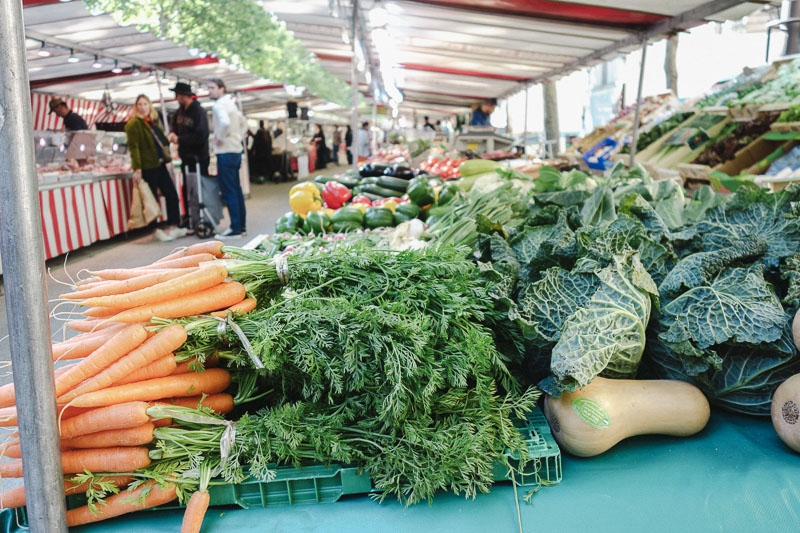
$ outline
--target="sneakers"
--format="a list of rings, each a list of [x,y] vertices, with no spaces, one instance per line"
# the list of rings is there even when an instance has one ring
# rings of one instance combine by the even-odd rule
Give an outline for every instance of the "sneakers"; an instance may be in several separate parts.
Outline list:
[[[214,235],[216,239],[235,238],[241,237],[244,233],[236,233],[230,228],[225,231],[225,232],[218,234]]]
[[[159,228],[154,233],[154,237],[158,240],[163,242],[175,240],[176,236],[173,235],[171,231],[170,233],[165,232]]]
[[[188,231],[186,228],[182,228],[176,227],[167,234],[174,237],[172,238],[179,238],[184,237],[187,235]]]

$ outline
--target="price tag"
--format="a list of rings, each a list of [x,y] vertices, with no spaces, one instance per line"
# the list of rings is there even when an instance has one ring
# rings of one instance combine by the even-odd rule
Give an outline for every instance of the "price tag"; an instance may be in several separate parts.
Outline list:
[[[468,143],[467,146],[467,150],[469,150],[474,151],[478,149],[478,144],[476,143]]]

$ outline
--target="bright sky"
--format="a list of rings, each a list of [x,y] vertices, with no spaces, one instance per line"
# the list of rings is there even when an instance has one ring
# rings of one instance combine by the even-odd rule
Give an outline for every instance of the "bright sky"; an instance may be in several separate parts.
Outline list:
[[[678,90],[680,98],[691,98],[703,95],[715,82],[737,76],[745,66],[754,67],[764,64],[766,49],[766,33],[747,33],[741,23],[728,22],[723,24],[710,23],[680,34],[677,54]],[[576,72],[558,81],[559,126],[562,133],[588,133],[594,126],[589,109],[591,96],[601,74],[600,66]],[[636,99],[641,52],[637,51],[609,63],[609,76],[615,76],[617,81],[605,91],[614,101],[618,99],[624,82],[626,89],[626,106]],[[666,41],[658,41],[647,48],[643,97],[666,92],[666,77],[664,71]],[[529,88],[528,115],[528,131],[536,132],[544,131],[542,86]],[[524,92],[509,99],[511,129],[518,133],[524,131]],[[784,40],[780,32],[773,32],[770,58],[780,56]],[[507,124],[505,113],[495,113],[493,120],[494,126],[503,127]]]

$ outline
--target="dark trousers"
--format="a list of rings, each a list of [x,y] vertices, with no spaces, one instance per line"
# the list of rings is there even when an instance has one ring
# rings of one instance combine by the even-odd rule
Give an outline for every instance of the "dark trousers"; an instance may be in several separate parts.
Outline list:
[[[229,214],[231,221],[230,227],[234,233],[241,233],[246,227],[246,212],[245,203],[239,177],[239,173],[242,157],[241,153],[223,153],[217,155],[217,169],[220,192],[223,200],[228,207]]]
[[[353,156],[351,151],[349,147],[348,147],[346,151],[347,157],[348,165],[352,165],[353,160]]]
[[[166,199],[167,213],[167,221],[169,225],[177,226],[180,221],[180,212],[178,196],[174,183],[165,165],[152,169],[142,169],[142,177],[148,185],[157,199],[159,192]]]

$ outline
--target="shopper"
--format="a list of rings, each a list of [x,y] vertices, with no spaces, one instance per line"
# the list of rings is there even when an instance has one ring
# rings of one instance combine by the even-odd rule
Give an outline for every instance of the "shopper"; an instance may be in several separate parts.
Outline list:
[[[342,134],[337,124],[333,126],[332,141],[332,160],[335,165],[339,165],[339,159],[338,157],[340,148],[342,141]]]
[[[258,182],[262,179],[268,180],[272,180],[272,154],[273,148],[272,137],[263,120],[259,121],[259,128],[254,135],[252,147],[250,151],[252,163],[251,170],[251,174],[257,177]]]
[[[490,116],[495,110],[497,106],[497,100],[493,98],[482,102],[478,107],[473,110],[470,122],[470,125],[477,126],[490,126]]]
[[[366,121],[362,123],[362,127],[358,131],[357,141],[358,151],[358,158],[366,158],[371,156],[371,146],[369,136],[369,122]]]
[[[84,119],[68,107],[63,99],[59,98],[54,98],[49,101],[50,113],[55,113],[63,119],[64,128],[68,131],[88,130],[89,127]]]
[[[170,241],[186,235],[186,230],[178,228],[179,220],[179,205],[177,192],[166,164],[170,161],[169,142],[158,120],[158,115],[147,95],[139,95],[136,100],[132,117],[125,126],[132,169],[134,170],[133,178],[136,183],[143,178],[155,196],[160,192],[166,201],[168,225],[165,230],[156,229],[154,236],[161,241]]]
[[[424,116],[424,124],[423,129],[425,130],[436,131],[436,129],[433,124],[430,123],[429,118],[428,116]]]
[[[345,143],[348,165],[352,165],[353,161],[353,157],[351,149],[353,140],[353,133],[350,125],[347,125],[346,129],[345,138]]]
[[[196,183],[191,183],[187,177],[189,173],[195,173],[199,163],[201,176],[208,176],[209,158],[209,127],[206,113],[198,101],[190,85],[179,81],[172,90],[175,94],[179,107],[171,120],[171,132],[168,137],[169,142],[177,145],[180,159],[183,178],[182,192],[188,215],[187,225],[191,228],[195,228],[199,221],[199,210]]]
[[[324,132],[320,124],[315,124],[315,133],[312,141],[316,150],[316,161],[315,170],[321,170],[326,169],[328,157],[328,149],[325,140]]]
[[[247,128],[246,120],[234,101],[232,95],[226,93],[226,86],[220,78],[211,78],[207,85],[210,98],[215,101],[212,109],[213,115],[213,150],[217,158],[217,171],[223,200],[228,207],[230,219],[230,227],[224,232],[215,236],[219,238],[233,238],[243,236],[246,232],[246,211],[243,193],[241,187],[239,176],[243,151],[242,144]]]

